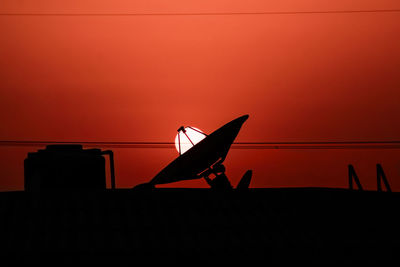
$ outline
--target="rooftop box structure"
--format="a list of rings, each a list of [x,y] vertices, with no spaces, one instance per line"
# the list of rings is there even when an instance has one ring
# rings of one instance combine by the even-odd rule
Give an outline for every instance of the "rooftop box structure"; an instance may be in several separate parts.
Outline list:
[[[103,155],[108,154],[110,158],[111,182],[112,188],[115,188],[113,157],[112,150],[103,151],[99,149],[83,149],[81,145],[49,145],[45,148],[33,153],[28,153],[27,157],[24,161],[24,185],[26,191],[39,191],[62,190],[76,190],[81,189],[102,190],[106,189],[105,159]]]

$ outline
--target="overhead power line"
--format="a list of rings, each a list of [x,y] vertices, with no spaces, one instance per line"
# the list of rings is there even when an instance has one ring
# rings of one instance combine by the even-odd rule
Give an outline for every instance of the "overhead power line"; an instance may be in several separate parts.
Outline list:
[[[192,12],[158,13],[157,12],[153,13],[0,13],[0,16],[237,16],[260,15],[296,15],[319,14],[341,14],[364,13],[400,13],[400,9],[369,9],[367,10],[338,10],[316,11],[276,11],[254,12]]]
[[[324,142],[237,142],[232,145],[232,149],[308,149],[306,150],[313,149],[400,149],[400,141],[326,141]],[[40,147],[48,145],[61,144],[80,144],[87,147],[99,147],[122,148],[142,148],[146,149],[175,148],[175,143],[171,142],[123,142],[101,141],[75,141],[71,142],[63,141],[25,141],[12,140],[6,141],[0,141],[0,146],[21,146]]]

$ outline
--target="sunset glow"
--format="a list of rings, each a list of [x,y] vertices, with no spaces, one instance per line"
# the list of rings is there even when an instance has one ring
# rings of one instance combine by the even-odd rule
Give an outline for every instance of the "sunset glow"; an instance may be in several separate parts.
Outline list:
[[[0,139],[4,141],[111,142],[148,142],[157,144],[143,148],[107,147],[115,152],[117,187],[128,188],[146,181],[177,157],[177,152],[170,145],[164,150],[158,143],[171,143],[179,126],[194,123],[208,134],[239,114],[251,114],[251,119],[235,141],[241,143],[355,141],[391,141],[400,139],[400,126],[397,122],[400,111],[400,26],[400,0],[319,1],[315,0],[249,1],[206,0],[202,1],[120,0],[48,1],[22,1],[2,0],[0,22]],[[253,187],[312,186],[347,187],[347,164],[354,164],[367,189],[376,189],[376,164],[380,163],[388,174],[393,190],[400,190],[399,161],[400,149],[344,150],[237,149],[233,147],[225,163],[234,185],[247,169],[253,169],[256,178],[252,183]],[[1,191],[24,189],[23,162],[29,152],[43,150],[44,146],[2,146],[0,151]],[[208,186],[202,181],[193,180],[178,184],[183,187]],[[375,10],[395,10],[391,12],[379,12]]]

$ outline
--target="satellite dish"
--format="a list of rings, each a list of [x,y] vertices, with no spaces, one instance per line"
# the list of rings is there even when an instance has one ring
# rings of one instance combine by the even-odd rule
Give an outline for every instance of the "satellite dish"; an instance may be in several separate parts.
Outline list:
[[[224,173],[225,167],[221,172],[221,166],[226,157],[229,150],[240,130],[244,122],[248,119],[249,115],[244,115],[226,124],[209,135],[173,161],[157,174],[149,183],[140,185],[137,187],[153,187],[158,184],[165,184],[185,180],[198,179],[204,177],[209,183],[208,176],[212,173],[218,176]]]

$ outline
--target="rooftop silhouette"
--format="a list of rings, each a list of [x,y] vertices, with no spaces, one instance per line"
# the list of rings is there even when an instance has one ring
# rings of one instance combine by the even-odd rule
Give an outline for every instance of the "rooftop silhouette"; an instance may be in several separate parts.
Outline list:
[[[390,185],[381,165],[377,164],[377,191],[365,191],[353,165],[348,166],[349,189],[319,188],[250,188],[253,171],[247,170],[235,188],[226,175],[223,163],[231,146],[248,116],[246,115],[229,122],[180,155],[147,183],[137,185],[134,189],[115,189],[114,159],[112,150],[86,149],[77,144],[52,144],[41,150],[29,154],[25,160],[25,191],[0,193],[0,213],[3,218],[0,222],[0,262],[11,263],[112,263],[181,263],[193,262],[217,264],[302,261],[319,263],[336,262],[378,262],[395,259],[400,246],[400,220],[395,211],[400,203],[400,193],[391,192]],[[209,183],[210,189],[168,189],[156,188],[156,184],[171,183],[186,179],[202,179]],[[111,188],[106,188],[106,161],[105,155],[109,156]],[[353,186],[353,181],[357,186],[357,191]],[[387,191],[383,192],[382,183]]]
[[[250,189],[244,191],[234,190],[219,192],[207,189],[157,189],[148,191],[123,189],[100,191],[49,191],[36,195],[31,192],[0,192],[0,236],[0,262],[15,263],[43,263],[47,262],[68,263],[156,263],[160,264],[196,262],[201,263],[263,263],[297,261],[305,261],[318,263],[347,262],[376,262],[397,259],[400,241],[400,220],[396,211],[400,203],[400,193],[321,188],[298,188]]]

